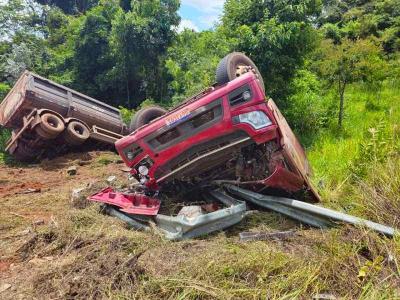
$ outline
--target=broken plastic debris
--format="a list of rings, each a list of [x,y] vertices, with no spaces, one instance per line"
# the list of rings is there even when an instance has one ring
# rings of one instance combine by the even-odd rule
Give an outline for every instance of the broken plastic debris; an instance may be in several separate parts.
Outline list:
[[[124,212],[131,214],[146,215],[150,215],[152,216],[157,215],[160,207],[160,202],[158,199],[152,198],[146,195],[137,193],[123,193],[114,191],[112,187],[107,187],[101,191],[87,198],[89,200],[104,203],[116,206],[120,208]]]
[[[179,211],[178,216],[184,216],[189,219],[195,218],[203,214],[201,206],[185,206]]]

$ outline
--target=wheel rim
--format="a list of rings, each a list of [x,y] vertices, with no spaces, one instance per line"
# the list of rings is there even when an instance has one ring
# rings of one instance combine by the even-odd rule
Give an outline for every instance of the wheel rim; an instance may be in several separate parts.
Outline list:
[[[258,72],[252,67],[253,66],[240,64],[236,66],[235,76],[238,77],[246,73],[251,72],[255,74],[258,79],[259,75]]]
[[[58,119],[57,121],[54,117],[50,116],[49,118],[48,116],[47,122],[51,127],[56,128],[58,127]]]
[[[73,126],[73,130],[80,136],[83,136],[84,130],[82,126],[78,124],[76,124]]]

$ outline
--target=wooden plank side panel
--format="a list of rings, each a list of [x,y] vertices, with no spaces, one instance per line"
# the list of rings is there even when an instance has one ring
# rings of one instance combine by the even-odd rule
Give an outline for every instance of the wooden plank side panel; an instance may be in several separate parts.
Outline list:
[[[72,96],[72,105],[73,109],[69,112],[71,116],[82,120],[86,122],[90,126],[96,125],[104,128],[111,131],[121,133],[124,125],[121,118],[119,110],[115,109],[110,109],[109,105],[100,105],[97,103],[90,102],[80,96],[73,93]]]
[[[118,109],[112,106],[95,99],[89,96],[83,94],[79,92],[67,87],[57,83],[33,73],[30,74],[37,79],[41,79],[41,80],[46,82],[53,87],[57,87],[67,92],[69,92],[84,99],[86,100],[84,101],[90,102],[96,105],[105,106],[109,109],[119,113]]]
[[[50,83],[50,82],[37,77],[34,77],[34,91],[37,92],[44,91],[53,94],[62,98],[67,98],[67,90],[61,88],[55,85]]]
[[[69,106],[68,100],[67,96],[63,97],[52,92],[42,89],[38,89],[37,87],[33,90],[36,91],[29,96],[32,103],[31,104],[32,108],[44,109],[50,109],[64,116],[67,114]]]
[[[0,125],[6,127],[10,127],[12,122],[12,118],[23,105],[24,105],[25,99],[26,88],[29,82],[32,78],[30,72],[25,71],[20,77],[17,81],[14,86],[1,103],[0,106]]]

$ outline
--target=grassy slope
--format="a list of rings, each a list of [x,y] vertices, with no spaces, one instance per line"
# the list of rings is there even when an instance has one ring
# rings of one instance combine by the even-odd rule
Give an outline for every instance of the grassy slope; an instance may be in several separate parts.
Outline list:
[[[357,154],[359,144],[368,136],[368,129],[377,127],[379,122],[383,122],[388,126],[399,126],[400,114],[400,88],[395,88],[387,85],[382,91],[379,96],[371,95],[358,86],[351,86],[347,91],[346,96],[344,129],[342,132],[332,129],[327,129],[322,132],[308,152],[309,158],[313,166],[317,178],[327,180],[331,183],[337,183],[345,179],[348,175],[347,166],[349,162],[353,160]],[[366,101],[368,98],[372,98],[376,107],[375,109],[366,109]]]
[[[0,233],[4,239],[0,244],[1,261],[13,260],[14,267],[0,275],[1,281],[10,283],[14,286],[1,295],[5,298],[15,298],[15,294],[21,294],[27,298],[59,298],[74,297],[78,298],[153,299],[213,299],[289,299],[298,298],[309,299],[315,294],[325,292],[347,299],[392,299],[400,297],[399,282],[400,239],[388,240],[368,231],[346,227],[323,231],[314,229],[300,230],[297,236],[281,241],[239,243],[237,235],[240,231],[281,230],[300,227],[299,225],[273,213],[257,213],[231,229],[199,239],[174,243],[166,241],[155,232],[151,234],[127,230],[116,219],[99,214],[96,205],[70,205],[69,200],[69,188],[74,185],[68,180],[68,186],[29,196],[5,197],[0,215]],[[389,124],[399,122],[398,104],[400,100],[398,91],[387,88],[382,94],[381,110],[367,112],[362,98],[366,96],[356,87],[349,91],[345,134],[338,135],[328,130],[320,136],[309,150],[310,158],[315,170],[315,182],[323,181],[324,205],[333,207],[399,227],[400,161],[397,157],[387,162],[372,162],[374,168],[362,179],[349,178],[348,164],[356,158],[358,146],[368,129],[384,116]],[[107,170],[98,163],[104,161],[100,156],[92,159],[89,165],[81,166],[73,184],[82,184],[94,178],[101,181],[116,170],[118,166],[107,165]],[[20,236],[19,232],[31,223],[29,219],[13,217],[12,212],[25,213],[21,205],[32,206],[32,210],[39,211],[43,209],[54,216],[44,225],[34,227],[28,236]],[[386,114],[390,107],[394,108],[392,114]]]
[[[346,95],[346,117],[343,131],[338,131],[334,127],[323,130],[309,150],[308,155],[314,170],[314,182],[318,185],[327,205],[339,208],[344,208],[357,205],[354,201],[354,193],[349,193],[363,176],[355,177],[352,170],[357,169],[360,162],[371,166],[366,171],[370,177],[375,174],[374,169],[382,168],[381,161],[390,160],[388,165],[395,165],[398,151],[389,157],[390,152],[383,150],[379,159],[370,161],[360,149],[360,144],[367,145],[373,143],[371,129],[378,129],[383,138],[375,143],[377,147],[392,148],[399,146],[400,110],[400,86],[395,87],[387,82],[379,95],[370,94],[359,86],[351,86]],[[372,109],[365,104],[369,98],[375,104]],[[384,146],[379,143],[386,143]]]

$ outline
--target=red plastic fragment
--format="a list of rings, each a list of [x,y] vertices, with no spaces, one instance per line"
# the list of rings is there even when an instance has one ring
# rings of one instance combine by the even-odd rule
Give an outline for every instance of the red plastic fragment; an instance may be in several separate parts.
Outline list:
[[[143,194],[134,193],[128,194],[123,193],[114,191],[111,187],[107,187],[101,191],[89,197],[88,196],[88,200],[104,203],[117,206],[121,208],[121,211],[131,214],[148,215],[157,215],[160,207],[160,202],[158,199],[152,198]]]
[[[272,175],[271,175],[265,179],[260,181],[260,183],[268,187],[280,188],[281,189],[292,192],[295,192],[303,188],[304,184],[304,180],[298,175],[292,172],[281,166],[277,166],[275,170]]]

